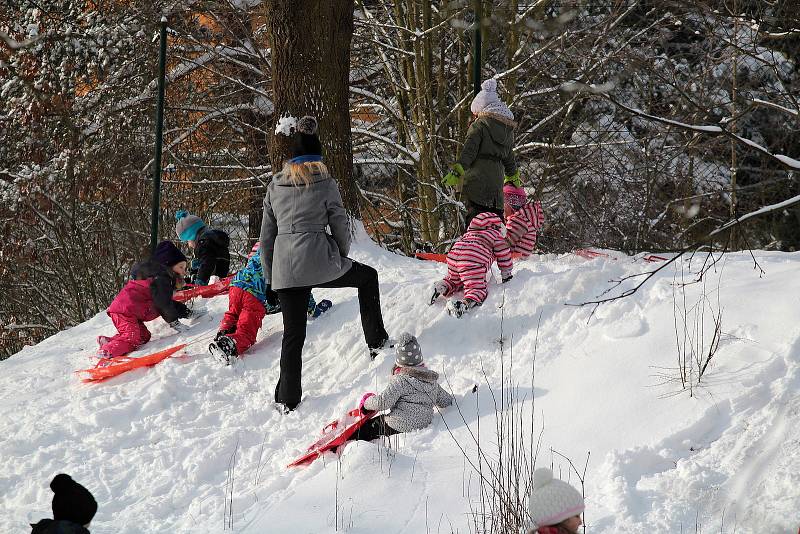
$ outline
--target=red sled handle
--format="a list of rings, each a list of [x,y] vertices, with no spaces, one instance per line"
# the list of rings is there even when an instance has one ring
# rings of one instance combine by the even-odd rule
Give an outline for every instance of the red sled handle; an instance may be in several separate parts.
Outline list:
[[[335,429],[338,425],[339,421],[338,420],[334,420],[323,428],[322,432],[323,434]]]
[[[331,422],[323,428],[322,433],[324,434],[330,430],[333,430],[337,428],[339,423],[339,419],[338,419]],[[358,408],[355,409],[351,410],[346,414],[353,417],[361,416],[361,410]]]

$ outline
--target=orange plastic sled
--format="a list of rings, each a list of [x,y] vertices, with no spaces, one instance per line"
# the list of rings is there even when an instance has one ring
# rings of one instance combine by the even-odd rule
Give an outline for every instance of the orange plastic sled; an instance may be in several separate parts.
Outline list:
[[[158,352],[138,357],[121,356],[113,359],[114,363],[104,367],[97,367],[76,371],[76,373],[84,375],[82,379],[83,382],[93,382],[105,380],[131,370],[142,367],[153,366],[186,347],[186,344],[181,344]]]

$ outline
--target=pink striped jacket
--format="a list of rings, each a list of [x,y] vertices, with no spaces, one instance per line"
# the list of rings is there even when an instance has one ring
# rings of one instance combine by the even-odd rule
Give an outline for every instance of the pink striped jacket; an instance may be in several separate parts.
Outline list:
[[[525,205],[508,217],[506,224],[507,231],[506,236],[506,240],[514,253],[518,253],[525,257],[529,256],[534,250],[536,246],[538,231],[542,226],[544,222],[544,214],[539,201]]]
[[[511,255],[511,249],[501,233],[502,221],[495,213],[483,212],[473,218],[466,232],[453,246],[448,255],[448,263],[452,263],[458,268],[467,264],[485,265],[487,269],[496,261],[503,277],[510,275],[513,267]]]

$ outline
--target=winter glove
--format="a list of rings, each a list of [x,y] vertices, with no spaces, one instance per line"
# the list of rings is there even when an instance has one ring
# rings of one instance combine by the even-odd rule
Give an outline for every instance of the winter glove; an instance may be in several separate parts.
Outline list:
[[[455,163],[451,168],[449,172],[443,177],[442,181],[443,185],[453,187],[457,186],[461,181],[465,172],[464,167],[459,163]]]
[[[371,410],[364,409],[364,402],[369,398],[375,396],[375,393],[369,392],[363,395],[359,402],[359,409],[360,409],[362,413],[367,413]]]
[[[188,309],[186,314],[184,318],[189,319],[196,319],[205,315],[208,313],[207,310],[200,308],[196,308],[192,309]]]
[[[502,283],[504,284],[509,281],[513,278],[513,274],[509,274],[505,276],[502,276]]]
[[[235,333],[236,329],[235,327],[231,327],[233,328],[223,329],[219,330],[215,336],[214,340],[217,341],[221,338],[229,335]]]
[[[505,176],[504,180],[504,184],[509,183],[513,184],[516,187],[522,187],[519,169],[514,174],[509,176]]]
[[[172,322],[168,324],[176,333],[180,334],[185,332],[189,330],[189,326],[182,323],[178,320],[177,319]]]

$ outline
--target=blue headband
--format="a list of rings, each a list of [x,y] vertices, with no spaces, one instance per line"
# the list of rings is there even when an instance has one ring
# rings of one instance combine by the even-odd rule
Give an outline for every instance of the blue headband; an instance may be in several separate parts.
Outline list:
[[[309,162],[323,161],[321,155],[302,155],[304,156],[299,156],[289,159],[288,162],[294,164]]]

